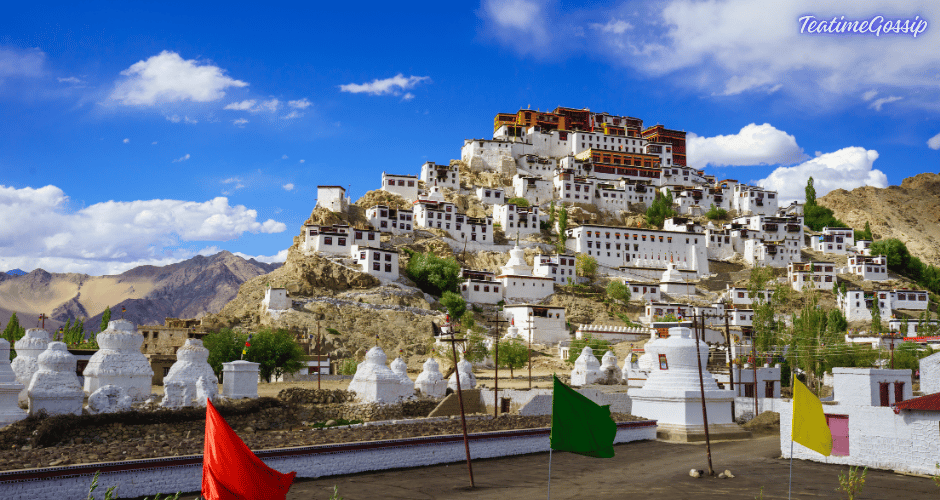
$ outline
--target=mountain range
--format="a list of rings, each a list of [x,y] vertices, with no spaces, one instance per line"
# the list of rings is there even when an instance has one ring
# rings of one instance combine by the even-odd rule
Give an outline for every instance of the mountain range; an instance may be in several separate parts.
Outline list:
[[[47,314],[46,329],[50,332],[69,321],[85,318],[85,331],[97,331],[106,308],[110,306],[113,320],[121,317],[121,307],[127,308],[123,317],[137,324],[163,324],[166,317],[197,318],[209,313],[215,313],[236,296],[240,285],[250,278],[266,274],[280,267],[281,263],[269,264],[251,259],[247,260],[226,251],[210,256],[197,256],[181,262],[165,266],[139,266],[118,275],[95,276],[73,273],[51,273],[41,269],[19,275],[0,273],[0,321],[4,327],[15,311],[20,324],[28,328],[35,327],[40,314]]]

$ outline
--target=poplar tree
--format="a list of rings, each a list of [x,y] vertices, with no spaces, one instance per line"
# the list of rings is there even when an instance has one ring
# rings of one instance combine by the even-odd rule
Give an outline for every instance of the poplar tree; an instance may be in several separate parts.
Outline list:
[[[100,330],[98,331],[103,331],[107,329],[109,323],[111,318],[111,311],[109,305],[104,312],[102,317]]]

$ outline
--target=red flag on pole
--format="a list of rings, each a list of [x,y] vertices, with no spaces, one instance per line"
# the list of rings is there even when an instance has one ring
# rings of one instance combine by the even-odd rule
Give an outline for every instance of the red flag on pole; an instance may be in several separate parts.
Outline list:
[[[207,404],[202,487],[202,496],[207,500],[237,500],[284,499],[297,473],[283,474],[269,467],[258,458],[237,435],[207,398]]]

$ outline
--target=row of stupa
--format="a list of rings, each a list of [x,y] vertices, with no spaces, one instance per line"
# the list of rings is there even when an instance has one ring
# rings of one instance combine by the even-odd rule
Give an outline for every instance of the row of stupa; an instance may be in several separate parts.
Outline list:
[[[447,389],[456,390],[458,374],[460,381],[460,388],[464,390],[474,388],[476,383],[471,364],[463,359],[457,363],[457,371],[446,381],[440,371],[438,362],[432,357],[425,361],[421,373],[414,382],[408,377],[406,364],[400,357],[395,359],[390,366],[386,366],[387,356],[380,347],[376,346],[368,351],[363,362],[359,363],[354,377],[348,386],[348,390],[356,393],[358,401],[364,403],[395,403],[415,397],[416,392],[429,397],[439,398],[446,394]]]

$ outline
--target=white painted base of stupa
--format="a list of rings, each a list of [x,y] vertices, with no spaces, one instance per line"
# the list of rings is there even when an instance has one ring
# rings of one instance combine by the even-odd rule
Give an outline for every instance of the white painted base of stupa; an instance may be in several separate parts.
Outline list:
[[[701,390],[673,391],[645,389],[630,389],[632,401],[632,415],[657,420],[657,437],[662,440],[688,442],[705,441],[701,396]],[[751,433],[734,423],[730,408],[735,394],[729,390],[705,390],[705,399],[711,440],[751,438]]]
[[[0,427],[2,427],[23,419],[27,417],[27,412],[19,408],[17,396],[19,395],[21,385],[17,383],[0,384]]]

